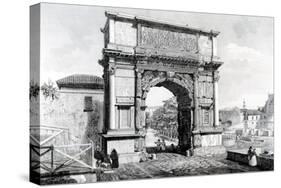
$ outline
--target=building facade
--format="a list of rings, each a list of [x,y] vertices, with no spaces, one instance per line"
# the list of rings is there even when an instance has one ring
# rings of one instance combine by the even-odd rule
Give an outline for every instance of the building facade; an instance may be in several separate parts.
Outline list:
[[[269,94],[266,102],[264,106],[258,109],[246,109],[244,101],[243,109],[241,109],[241,115],[243,118],[244,130],[244,134],[248,135],[259,136],[273,136],[274,134],[274,96],[273,94]]]
[[[98,135],[98,133],[102,132],[103,122],[103,101],[104,97],[103,86],[103,79],[96,76],[76,74],[78,75],[71,75],[56,81],[58,88],[55,98],[46,97],[41,90],[39,99],[40,105],[40,110],[31,113],[31,127],[40,126],[40,134],[42,138],[50,133],[47,131],[51,128],[64,131],[63,133],[55,137],[56,145],[73,144],[89,143],[89,136],[94,133]],[[41,117],[36,121],[36,117]],[[60,139],[63,135],[63,140]],[[41,114],[36,114],[35,112]],[[33,123],[37,122],[37,124]]]

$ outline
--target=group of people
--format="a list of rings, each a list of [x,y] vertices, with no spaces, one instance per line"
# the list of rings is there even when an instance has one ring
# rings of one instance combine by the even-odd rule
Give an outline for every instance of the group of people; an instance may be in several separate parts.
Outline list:
[[[163,138],[161,143],[160,139],[158,139],[156,143],[155,141],[156,147],[158,152],[162,152],[166,150],[166,144],[164,139]]]
[[[248,161],[249,165],[255,167],[253,166],[257,166],[257,156],[256,149],[251,146],[250,146],[248,150]]]
[[[112,168],[118,168],[119,166],[119,159],[118,154],[116,150],[117,149],[112,149],[111,154],[109,156],[104,153],[104,152],[100,150],[99,146],[98,145],[94,153],[94,158],[97,160],[96,165],[98,167],[104,167],[106,168],[110,166]]]

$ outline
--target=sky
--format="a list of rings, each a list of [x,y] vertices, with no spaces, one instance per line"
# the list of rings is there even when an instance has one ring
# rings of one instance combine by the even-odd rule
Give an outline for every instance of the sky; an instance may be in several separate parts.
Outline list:
[[[108,10],[114,11],[161,20],[168,21],[174,23],[183,24],[202,29],[220,31],[218,38],[218,55],[224,63],[219,70],[220,71],[219,90],[219,108],[227,108],[236,106],[241,107],[244,99],[248,108],[254,108],[264,105],[268,94],[273,92],[273,35],[273,18],[267,17],[244,16],[200,13],[137,9],[105,7],[53,4],[44,3],[41,9],[41,82],[54,81],[72,74],[89,74],[102,76],[103,72],[102,66],[98,65],[98,60],[102,58],[103,38],[103,33],[99,30],[104,27],[106,19],[104,12]],[[172,96],[171,92],[162,88],[154,88],[148,93],[147,106],[154,106],[161,105],[163,100],[167,99]],[[158,96],[161,91],[161,97]]]

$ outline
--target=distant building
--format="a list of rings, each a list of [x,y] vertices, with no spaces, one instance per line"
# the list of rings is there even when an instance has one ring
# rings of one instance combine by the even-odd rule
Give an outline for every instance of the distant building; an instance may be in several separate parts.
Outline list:
[[[263,110],[266,114],[271,115],[275,114],[274,113],[274,94],[270,94],[269,93],[268,98],[265,105]]]
[[[260,112],[259,110],[251,109],[241,109],[241,113],[243,114],[243,120],[245,127],[245,129],[255,129],[257,125],[258,125],[260,120],[263,118],[264,114],[265,113]]]
[[[40,113],[41,113],[40,125],[43,125],[49,127],[54,127],[67,129],[69,132],[70,138],[69,142],[74,143],[79,143],[88,142],[87,133],[88,131],[102,132],[103,124],[103,107],[104,93],[103,89],[104,85],[103,83],[103,79],[99,77],[91,75],[75,74],[76,75],[71,75],[56,81],[58,88],[58,99],[52,100],[42,98],[40,101],[41,105]],[[98,117],[98,124],[93,119]],[[97,115],[96,110],[99,110]]]
[[[224,127],[225,131],[228,130],[235,130],[240,133],[246,135],[268,135],[270,136],[274,134],[273,130],[274,128],[274,94],[269,94],[266,102],[264,106],[260,107],[257,109],[247,109],[245,99],[243,102],[243,109],[235,108],[220,110],[219,114],[221,125]]]
[[[259,136],[271,136],[275,133],[273,133],[273,129],[274,121],[273,122],[274,114],[274,96],[273,94],[269,94],[266,102],[264,106],[257,109],[247,109],[245,104],[245,100],[243,103],[243,109],[241,109],[241,114],[243,118],[244,130],[244,134],[254,135]]]
[[[227,109],[223,109],[219,111],[219,117],[221,125],[225,128],[230,127],[230,126],[240,124],[243,120],[243,118],[240,113],[240,109],[237,107],[233,107],[235,108]]]
[[[264,107],[261,108],[261,110],[264,114],[264,115],[260,120],[257,128],[262,129],[273,130],[274,128],[274,94],[270,94],[269,93],[268,98],[264,106]]]

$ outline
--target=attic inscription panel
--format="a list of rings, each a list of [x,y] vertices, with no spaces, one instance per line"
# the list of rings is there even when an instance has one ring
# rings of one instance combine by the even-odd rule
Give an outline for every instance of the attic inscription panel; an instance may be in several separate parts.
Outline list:
[[[197,40],[196,35],[182,32],[178,32],[170,30],[158,28],[154,28],[145,26],[141,26],[141,45],[144,46],[152,48],[163,49],[171,49],[179,51],[191,52],[195,53],[197,50]]]

